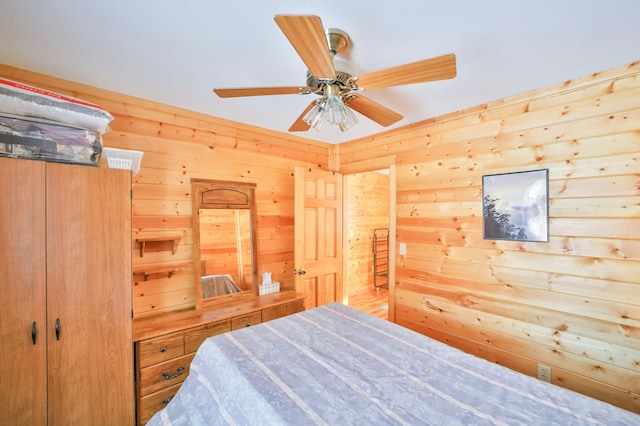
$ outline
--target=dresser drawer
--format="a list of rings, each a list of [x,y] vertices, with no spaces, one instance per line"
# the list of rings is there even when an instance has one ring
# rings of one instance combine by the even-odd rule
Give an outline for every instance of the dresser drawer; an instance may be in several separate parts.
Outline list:
[[[141,397],[149,394],[166,388],[175,384],[182,383],[188,375],[190,364],[195,354],[190,354],[152,366],[140,369],[140,380],[139,387]]]
[[[293,314],[304,310],[304,299],[300,299],[290,302],[286,303],[263,309],[262,312],[262,322],[266,322],[275,319]]]
[[[261,311],[257,311],[251,313],[239,316],[232,318],[231,323],[231,327],[233,331],[237,329],[259,324],[261,323]]]
[[[231,321],[228,320],[212,323],[190,329],[185,331],[185,354],[196,352],[202,343],[209,337],[231,331]]]
[[[178,383],[162,390],[140,398],[138,408],[138,424],[143,425],[147,423],[154,414],[164,408],[175,395],[182,384]]]
[[[184,332],[178,332],[138,342],[138,362],[139,368],[143,368],[161,362],[184,355],[185,354],[184,345]]]

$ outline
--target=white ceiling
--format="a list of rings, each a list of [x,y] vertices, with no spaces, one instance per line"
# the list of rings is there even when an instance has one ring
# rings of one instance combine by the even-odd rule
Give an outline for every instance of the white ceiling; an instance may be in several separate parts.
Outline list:
[[[211,89],[218,88],[306,85],[306,67],[272,18],[277,14],[317,14],[326,27],[340,28],[350,35],[353,45],[341,56],[360,74],[450,53],[456,53],[458,70],[456,79],[368,91],[364,95],[405,116],[394,128],[640,60],[640,0],[447,0],[343,1],[257,0],[231,1],[197,0],[120,0],[98,1],[76,0],[0,0],[0,59],[1,63],[269,129],[285,132],[316,95],[285,95],[227,99],[218,98]],[[324,142],[340,143],[388,130],[358,114],[359,124],[345,133],[326,123],[320,131],[311,130],[296,135]]]

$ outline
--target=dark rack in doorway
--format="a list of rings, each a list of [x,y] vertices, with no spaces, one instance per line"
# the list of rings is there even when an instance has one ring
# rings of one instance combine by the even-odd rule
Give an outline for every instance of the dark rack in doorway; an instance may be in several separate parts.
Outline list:
[[[388,228],[377,228],[373,230],[372,244],[373,260],[373,283],[376,290],[378,290],[382,287],[388,288],[388,251],[389,237]]]

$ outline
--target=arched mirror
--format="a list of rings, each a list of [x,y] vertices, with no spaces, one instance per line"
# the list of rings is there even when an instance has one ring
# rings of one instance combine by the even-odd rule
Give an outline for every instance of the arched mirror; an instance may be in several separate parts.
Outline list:
[[[256,294],[257,270],[255,193],[255,184],[212,180],[192,179],[194,258],[194,268],[196,276],[196,308],[215,304],[240,295]]]

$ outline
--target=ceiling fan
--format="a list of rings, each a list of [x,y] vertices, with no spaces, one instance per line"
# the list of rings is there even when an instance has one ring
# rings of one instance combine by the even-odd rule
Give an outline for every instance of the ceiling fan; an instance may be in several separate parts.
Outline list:
[[[312,127],[319,129],[324,121],[338,125],[343,132],[355,124],[357,120],[350,108],[385,127],[395,123],[403,118],[403,116],[362,95],[362,91],[394,86],[449,79],[456,77],[456,59],[454,54],[450,54],[355,76],[334,67],[333,57],[348,47],[350,38],[344,31],[331,28],[325,32],[320,17],[312,15],[276,15],[274,19],[308,68],[306,86],[239,88],[217,88],[213,90],[221,98],[291,94],[315,94],[323,96],[311,102],[289,129],[289,131],[306,131]]]

